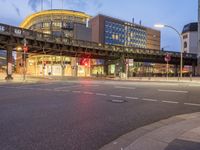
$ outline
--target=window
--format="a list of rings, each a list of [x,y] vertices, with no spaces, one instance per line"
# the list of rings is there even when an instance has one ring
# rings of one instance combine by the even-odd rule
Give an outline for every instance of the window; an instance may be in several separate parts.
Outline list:
[[[188,37],[188,35],[184,35],[183,38],[183,39],[187,39]]]
[[[184,42],[184,48],[187,48],[187,42]]]

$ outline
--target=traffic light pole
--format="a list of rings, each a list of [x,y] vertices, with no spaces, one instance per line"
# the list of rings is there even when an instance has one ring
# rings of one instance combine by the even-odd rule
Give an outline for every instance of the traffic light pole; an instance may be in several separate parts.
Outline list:
[[[26,39],[24,39],[24,43],[23,56],[23,81],[27,80],[26,79],[26,50],[25,49],[27,45]]]
[[[169,77],[169,61],[167,61],[167,81]]]
[[[25,57],[26,52],[24,50],[23,55],[24,53],[23,57],[23,61],[24,59],[23,64],[23,80],[25,81],[26,78],[25,73],[26,65],[25,67],[26,60],[25,62],[26,56]]]

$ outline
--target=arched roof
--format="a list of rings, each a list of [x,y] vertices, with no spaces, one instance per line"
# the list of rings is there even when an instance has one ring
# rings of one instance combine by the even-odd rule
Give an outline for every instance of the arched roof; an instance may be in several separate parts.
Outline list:
[[[24,28],[28,28],[29,24],[30,24],[31,20],[37,17],[39,17],[45,15],[51,15],[58,14],[69,15],[85,18],[91,18],[91,16],[86,14],[83,12],[76,11],[72,10],[64,10],[58,9],[55,9],[51,10],[47,10],[35,13],[27,17],[20,25],[20,27]]]

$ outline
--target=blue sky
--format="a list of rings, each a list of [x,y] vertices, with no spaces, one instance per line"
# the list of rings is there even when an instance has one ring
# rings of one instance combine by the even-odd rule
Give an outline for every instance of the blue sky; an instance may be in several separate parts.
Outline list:
[[[93,16],[94,16],[100,13],[108,15],[125,20],[131,21],[134,16],[136,24],[141,20],[144,26],[153,27],[154,24],[159,23],[167,24],[172,26],[176,28],[181,32],[184,25],[188,23],[197,21],[197,6],[198,0],[64,0],[64,9],[69,9],[83,11]],[[26,17],[31,14],[41,9],[40,0],[0,0],[0,22],[18,26],[21,21]],[[162,39],[161,40],[161,46],[168,50],[179,51],[179,41],[178,37],[175,32],[166,28],[161,30]],[[53,8],[56,9],[61,8],[61,0],[53,0]],[[50,9],[50,0],[44,0],[44,9]]]

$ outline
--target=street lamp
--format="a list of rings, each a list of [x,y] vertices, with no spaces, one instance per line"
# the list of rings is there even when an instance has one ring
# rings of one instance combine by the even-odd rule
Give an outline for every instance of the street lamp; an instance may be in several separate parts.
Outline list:
[[[159,28],[164,28],[165,27],[170,28],[175,31],[178,35],[180,39],[181,48],[180,52],[181,56],[180,61],[180,78],[182,78],[182,74],[183,62],[183,56],[182,43],[182,37],[179,31],[173,27],[169,25],[160,24],[156,24],[155,26],[154,24],[154,27]]]

